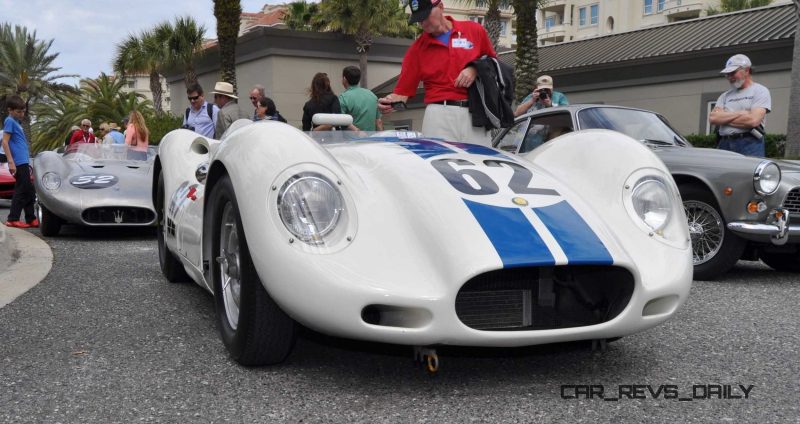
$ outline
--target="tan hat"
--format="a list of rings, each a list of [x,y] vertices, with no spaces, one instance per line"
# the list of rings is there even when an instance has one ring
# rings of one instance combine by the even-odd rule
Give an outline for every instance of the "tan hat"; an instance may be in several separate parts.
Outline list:
[[[553,88],[553,78],[548,75],[543,75],[539,77],[538,77],[536,82],[539,89],[543,88],[552,90]]]
[[[104,122],[99,125],[99,129],[103,131],[108,131],[109,129],[109,124]]]
[[[232,84],[225,82],[219,81],[221,82],[216,82],[214,89],[213,94],[217,94],[226,96],[234,99],[238,99],[234,92]]]

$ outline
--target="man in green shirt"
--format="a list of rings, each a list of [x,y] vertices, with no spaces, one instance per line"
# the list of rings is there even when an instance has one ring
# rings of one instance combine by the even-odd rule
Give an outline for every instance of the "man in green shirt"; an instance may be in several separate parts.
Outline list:
[[[383,130],[383,126],[377,106],[377,96],[369,90],[358,86],[360,81],[361,73],[359,68],[355,66],[348,66],[343,69],[342,85],[346,88],[339,96],[339,101],[342,113],[348,114],[353,117],[353,125],[360,130],[369,131]]]

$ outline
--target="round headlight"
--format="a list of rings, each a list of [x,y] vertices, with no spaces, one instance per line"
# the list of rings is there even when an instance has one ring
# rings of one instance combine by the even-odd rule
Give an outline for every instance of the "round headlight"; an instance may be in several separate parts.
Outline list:
[[[757,166],[754,173],[754,188],[756,192],[761,195],[769,195],[775,193],[779,186],[781,179],[781,172],[779,166],[775,163],[771,161],[764,161]]]
[[[41,181],[44,188],[50,191],[56,190],[60,188],[61,184],[61,177],[57,174],[53,172],[46,172],[42,177]]]
[[[635,211],[639,218],[650,228],[654,231],[661,230],[668,222],[670,217],[672,206],[668,187],[660,180],[652,177],[640,179],[636,184],[632,192],[632,204]]]
[[[315,245],[324,243],[323,237],[333,231],[342,215],[344,202],[341,194],[334,184],[321,175],[314,173],[303,173],[292,177],[281,188],[278,198],[278,206],[280,218],[288,230],[296,237],[304,242]]]

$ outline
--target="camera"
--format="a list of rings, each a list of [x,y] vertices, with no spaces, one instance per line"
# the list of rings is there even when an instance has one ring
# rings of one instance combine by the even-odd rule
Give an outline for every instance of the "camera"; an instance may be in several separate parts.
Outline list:
[[[187,129],[191,131],[195,131],[195,127],[187,124],[185,124],[180,127],[183,129]]]
[[[539,91],[539,98],[540,100],[544,100],[550,97],[550,91],[545,89]]]

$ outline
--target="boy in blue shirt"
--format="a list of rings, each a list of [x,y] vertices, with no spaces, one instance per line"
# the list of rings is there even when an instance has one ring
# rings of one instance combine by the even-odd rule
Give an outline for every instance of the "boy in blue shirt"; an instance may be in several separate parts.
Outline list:
[[[35,190],[31,182],[31,174],[29,148],[24,132],[19,122],[24,116],[26,108],[24,101],[17,95],[10,97],[7,101],[9,116],[4,120],[2,143],[3,149],[7,156],[9,172],[16,178],[14,192],[6,226],[20,228],[39,227],[39,221],[35,218],[34,211]],[[20,221],[21,214],[24,209],[27,221]]]

